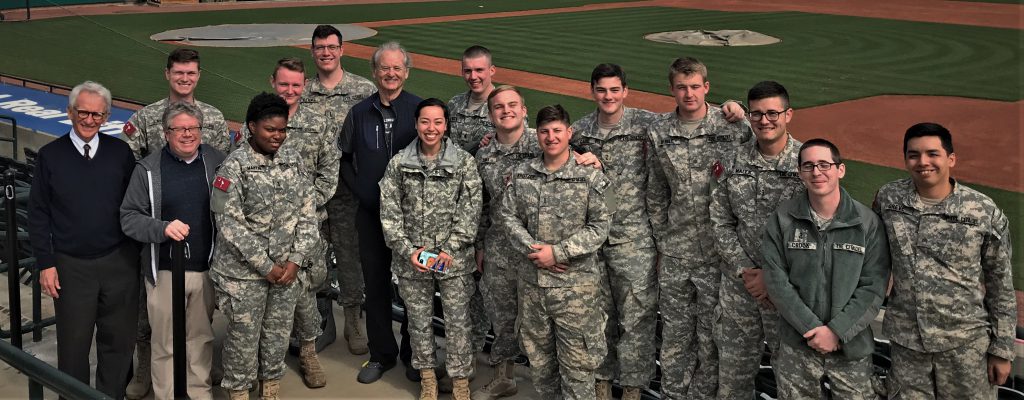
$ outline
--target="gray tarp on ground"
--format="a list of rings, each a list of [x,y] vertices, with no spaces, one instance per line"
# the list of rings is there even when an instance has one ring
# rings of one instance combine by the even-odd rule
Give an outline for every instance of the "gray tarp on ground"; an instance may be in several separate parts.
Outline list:
[[[316,24],[224,24],[171,30],[152,35],[149,39],[157,41],[178,41],[195,46],[228,47],[265,47],[307,45],[311,43],[311,36]],[[343,24],[333,25],[341,31],[344,40],[349,41],[366,38],[376,35],[376,30],[355,25]]]
[[[674,44],[706,46],[750,46],[774,44],[782,41],[778,38],[747,30],[687,30],[685,31],[663,32],[645,35],[645,39],[658,42]]]

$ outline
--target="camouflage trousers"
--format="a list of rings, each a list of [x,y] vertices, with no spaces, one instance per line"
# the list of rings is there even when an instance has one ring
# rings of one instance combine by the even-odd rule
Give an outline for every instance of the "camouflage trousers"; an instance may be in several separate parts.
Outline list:
[[[877,398],[872,385],[871,378],[873,373],[870,355],[859,359],[847,360],[836,356],[822,355],[803,344],[799,349],[782,342],[778,354],[773,357],[773,367],[777,384],[779,400],[802,399],[818,399],[873,400]],[[823,392],[821,381],[824,376],[828,378],[832,397],[827,397]]]
[[[717,258],[710,262],[702,263],[698,260],[681,259],[662,255],[658,280],[660,291],[659,305],[663,326],[660,358],[662,370],[662,399],[717,399],[718,357],[713,337],[714,312],[718,299],[720,272]]]
[[[483,293],[484,291],[481,273],[474,272],[471,276],[473,277],[473,289],[469,303],[469,315],[471,326],[472,343],[474,352],[479,352],[483,351],[486,341],[486,336],[491,326],[490,320],[487,314]]]
[[[656,263],[657,252],[652,243],[645,247],[641,241],[613,245],[605,244],[598,253],[603,269],[601,297],[608,320],[605,330],[608,352],[595,372],[596,379],[611,380],[618,378],[621,385],[631,387],[646,387],[655,374],[655,345],[658,293]]]
[[[518,292],[517,287],[518,277],[513,262],[508,256],[508,250],[502,252],[497,240],[492,241],[488,236],[486,244],[483,275],[479,287],[482,293],[484,307],[494,332],[494,342],[491,347],[490,362],[496,364],[509,360],[515,359],[521,352],[516,330],[516,323],[518,315]]]
[[[598,303],[599,287],[595,285],[585,285],[570,287],[542,288],[519,280],[519,330],[522,343],[530,362],[532,382],[540,399],[591,400],[595,398],[594,371],[605,355],[607,349],[603,332],[606,318]]]
[[[344,307],[361,307],[365,296],[363,275],[358,248],[358,237],[355,225],[355,216],[358,203],[354,196],[344,183],[339,183],[335,196],[328,201],[327,205],[329,232],[330,244],[334,251],[337,262],[337,278],[340,289],[340,296],[337,302]]]
[[[406,308],[412,355],[411,362],[414,369],[436,368],[438,364],[435,352],[435,339],[432,324],[434,312],[434,303],[435,287],[440,289],[445,327],[446,349],[445,366],[450,377],[465,378],[473,374],[473,352],[468,305],[474,285],[472,274],[435,279],[425,274],[426,279],[411,279],[399,277],[398,288]]]
[[[327,242],[320,240],[316,250],[306,261],[307,265],[300,270],[297,282],[301,287],[297,294],[294,326],[296,338],[302,341],[316,340],[322,333],[322,316],[317,306],[316,294],[322,287],[327,274],[327,262],[326,258]]]
[[[923,399],[996,399],[997,388],[989,383],[987,373],[987,351],[990,340],[984,336],[955,349],[933,353],[923,353],[892,343],[892,365],[887,382],[890,399],[912,400]]]
[[[292,329],[296,300],[303,289],[302,284],[296,283],[284,286],[271,284],[265,280],[241,280],[230,278],[211,272],[217,295],[217,304],[227,320],[227,327],[223,343],[222,358],[224,374],[221,387],[232,390],[247,390],[253,380],[281,379],[285,371],[284,359]]]
[[[727,399],[748,400],[753,396],[755,389],[755,381],[764,347],[766,341],[772,353],[777,354],[779,345],[777,332],[778,314],[772,309],[762,308],[744,287],[742,279],[723,275],[720,282],[719,304],[716,308],[716,321],[714,334],[719,357],[718,386],[718,399]]]

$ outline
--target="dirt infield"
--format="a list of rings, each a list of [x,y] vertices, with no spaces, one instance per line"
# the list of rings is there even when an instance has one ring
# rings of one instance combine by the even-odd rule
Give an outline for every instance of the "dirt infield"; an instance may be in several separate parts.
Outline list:
[[[960,157],[956,170],[957,176],[968,181],[1019,192],[1024,191],[1024,166],[1019,155],[1024,154],[1024,143],[1019,134],[1024,126],[1024,101],[1010,102],[938,96],[878,96],[798,110],[791,125],[794,136],[804,140],[819,136],[835,141],[847,158],[897,168],[903,168],[901,153],[903,132],[914,123],[925,121],[940,122],[956,135],[956,151]],[[541,91],[589,99],[589,83],[581,81],[514,70],[498,68],[495,81]],[[631,89],[627,105],[659,112],[674,110],[674,101],[670,96]],[[413,53],[414,67],[459,76],[460,61]],[[373,47],[347,43],[344,55],[369,60]]]
[[[826,136],[835,140],[850,158],[886,166],[902,168],[900,153],[902,132],[914,122],[937,121],[949,127],[957,137],[957,153],[961,156],[956,174],[966,180],[1018,192],[1024,191],[1021,156],[1024,148],[1020,135],[1024,122],[1024,102],[1005,102],[934,96],[880,96],[799,110],[792,125],[794,133],[801,139],[817,136]],[[749,12],[792,11],[1018,29],[1024,28],[1024,5],[930,0],[863,0],[856,2],[804,0],[780,0],[769,2],[746,0],[720,0],[713,2],[697,0],[646,0],[635,2],[618,2],[548,9],[490,13],[484,8],[477,14],[366,22],[359,25],[373,28],[387,26],[611,9],[630,7],[655,6]],[[370,3],[388,3],[394,0],[324,0],[316,1],[213,3],[156,7],[117,4],[87,5],[62,8],[33,9],[33,19],[80,15],[206,11],[246,8],[265,8]],[[500,68],[496,81],[552,93],[587,98],[589,89],[587,82]],[[673,101],[669,96],[633,90],[627,103],[633,106],[664,112],[672,109]],[[416,67],[451,75],[458,75],[459,61],[415,54]],[[370,57],[373,48],[349,43],[344,47],[347,55],[365,59]],[[22,10],[10,10],[3,13],[8,19],[17,20]]]
[[[367,22],[364,26],[371,27],[532,15],[611,9],[629,7],[657,6],[726,11],[757,12],[792,11],[915,21],[970,25],[1017,29],[1024,29],[1024,6],[1017,4],[1008,4],[931,0],[863,0],[855,1],[783,0],[769,2],[750,0],[719,0],[710,2],[702,0],[646,0],[646,1],[591,4],[583,6],[509,12],[488,13],[485,7],[478,14]],[[32,9],[32,19],[42,19],[81,15],[92,15],[181,12],[339,5],[394,3],[399,1],[393,0],[301,0],[297,1],[256,1],[166,5],[158,7],[147,5],[125,4],[100,4],[37,8]],[[17,9],[4,11],[4,16],[10,20],[24,20],[25,10]],[[400,2],[423,2],[444,0],[403,0]]]

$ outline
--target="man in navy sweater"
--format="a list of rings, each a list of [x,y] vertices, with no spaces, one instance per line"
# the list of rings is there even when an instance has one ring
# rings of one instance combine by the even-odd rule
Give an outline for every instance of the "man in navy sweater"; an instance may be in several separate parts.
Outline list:
[[[131,366],[138,314],[139,272],[139,248],[121,232],[119,209],[135,161],[127,143],[98,132],[108,117],[111,105],[111,93],[99,83],[87,81],[73,88],[69,97],[68,116],[72,123],[71,132],[42,147],[39,152],[30,194],[29,231],[42,291],[53,297],[57,321],[58,368],[86,384],[90,381],[89,355],[95,327],[97,347],[96,389],[116,399],[123,398]]]
[[[341,178],[360,202],[356,215],[356,226],[358,230],[360,261],[362,265],[366,296],[365,300],[366,326],[370,359],[363,366],[356,380],[362,383],[373,383],[396,364],[396,355],[407,365],[407,377],[412,380],[419,380],[419,371],[409,367],[411,352],[406,324],[402,324],[401,351],[394,339],[391,318],[391,302],[394,295],[391,280],[391,251],[385,244],[380,218],[380,191],[378,184],[391,158],[416,138],[415,121],[416,106],[422,100],[417,96],[403,90],[404,82],[408,78],[411,61],[407,52],[396,42],[387,42],[376,49],[371,60],[372,74],[379,91],[351,108],[338,139],[342,150]]]

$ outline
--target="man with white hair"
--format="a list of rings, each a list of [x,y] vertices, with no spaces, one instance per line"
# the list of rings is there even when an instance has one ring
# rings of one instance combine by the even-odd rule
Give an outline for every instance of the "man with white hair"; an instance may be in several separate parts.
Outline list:
[[[122,233],[119,218],[119,207],[136,160],[128,143],[98,132],[111,113],[111,92],[98,83],[87,81],[74,87],[69,96],[68,116],[72,123],[72,131],[42,147],[39,151],[30,196],[29,225],[30,240],[36,260],[37,275],[42,291],[53,298],[56,317],[58,364],[60,370],[87,384],[91,381],[89,357],[94,331],[97,348],[96,389],[116,399],[123,398],[130,371],[137,327],[139,292],[139,248]]]

